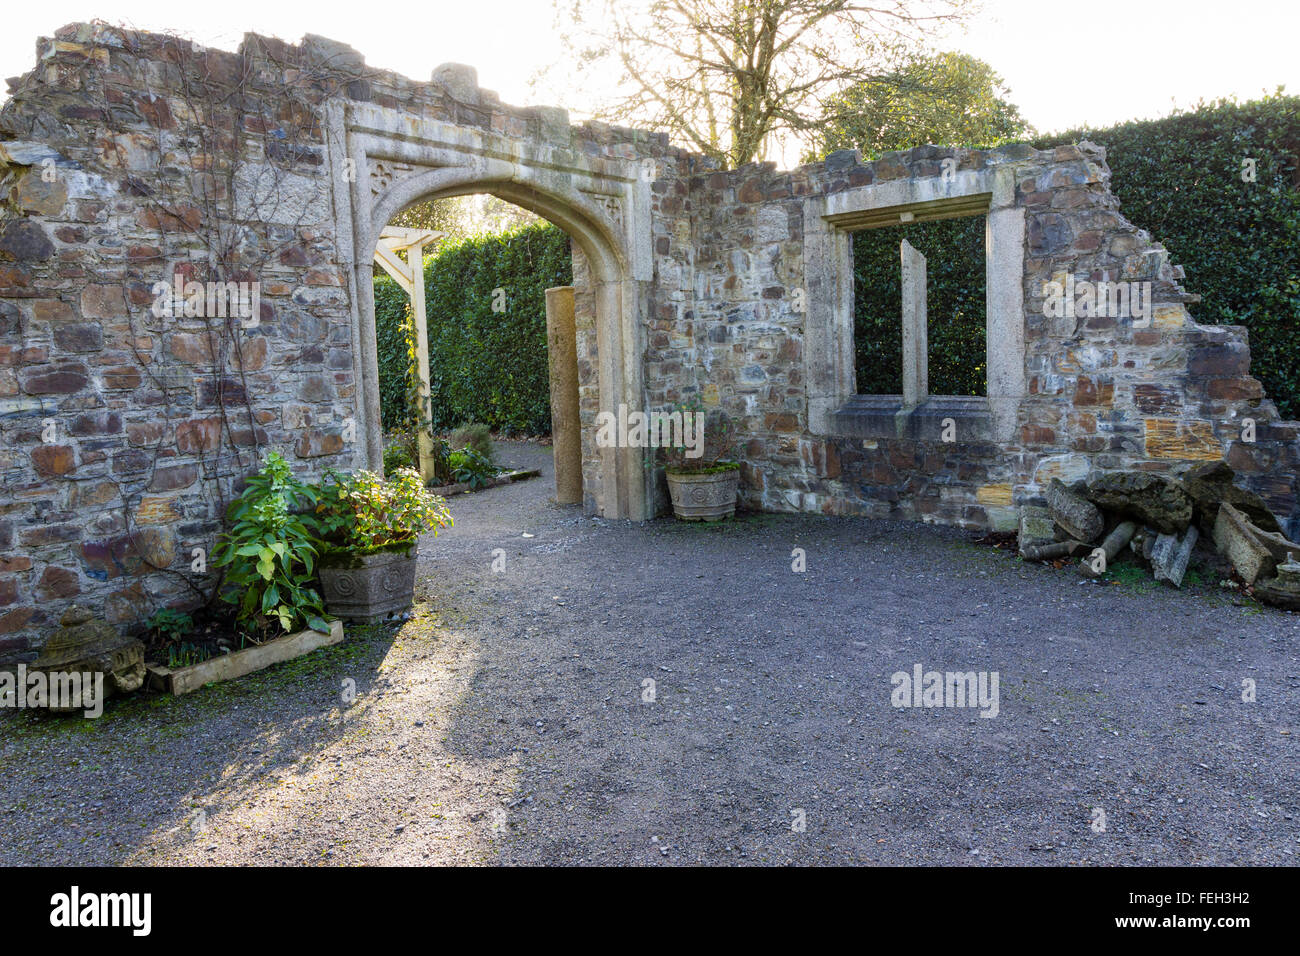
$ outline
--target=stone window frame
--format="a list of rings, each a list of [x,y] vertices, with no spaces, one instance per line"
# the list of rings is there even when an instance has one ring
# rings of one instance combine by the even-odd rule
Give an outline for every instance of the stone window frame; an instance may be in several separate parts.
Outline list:
[[[804,212],[805,281],[808,287],[805,360],[808,430],[816,436],[942,440],[945,418],[956,422],[955,441],[1014,441],[1019,405],[1026,392],[1024,295],[1025,211],[1015,205],[1015,171],[1011,165],[959,171],[949,177],[904,178],[845,190],[807,201]],[[986,331],[987,387],[985,396],[927,396],[918,404],[906,405],[903,396],[859,395],[856,391],[854,342],[852,232],[908,221],[921,222],[983,214],[986,218]]]

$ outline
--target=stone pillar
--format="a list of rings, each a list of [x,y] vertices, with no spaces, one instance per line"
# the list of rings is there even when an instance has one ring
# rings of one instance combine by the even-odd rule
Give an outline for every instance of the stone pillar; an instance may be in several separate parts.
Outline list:
[[[926,284],[927,278],[926,258],[904,239],[901,243],[902,322],[903,330],[903,401],[906,408],[922,404],[928,396],[928,345]]]
[[[574,287],[567,286],[548,289],[545,293],[553,445],[557,504],[578,504],[582,502],[582,459],[576,342]]]

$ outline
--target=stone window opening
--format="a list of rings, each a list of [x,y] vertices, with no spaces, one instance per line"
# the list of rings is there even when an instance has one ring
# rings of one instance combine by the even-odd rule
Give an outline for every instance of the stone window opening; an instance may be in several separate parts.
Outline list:
[[[1025,390],[1023,286],[1025,213],[1014,204],[1014,174],[1010,168],[958,172],[957,176],[894,180],[835,193],[805,208],[805,264],[811,290],[808,324],[809,430],[818,435],[869,438],[907,438],[931,441],[1012,441],[1015,433],[1017,409]],[[923,281],[918,279],[920,263],[913,255],[907,285],[909,319],[903,322],[903,376],[899,393],[865,395],[858,387],[855,364],[853,236],[867,230],[976,216],[984,216],[986,380],[985,395],[936,395],[929,389]]]
[[[853,307],[856,394],[892,397],[908,408],[923,404],[931,397],[982,397],[987,396],[985,218],[978,213],[918,223],[910,218],[851,233],[854,272]]]

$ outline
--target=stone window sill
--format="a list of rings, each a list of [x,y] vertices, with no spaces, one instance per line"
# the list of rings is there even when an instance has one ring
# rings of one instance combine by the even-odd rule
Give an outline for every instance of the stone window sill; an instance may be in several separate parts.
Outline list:
[[[944,439],[945,419],[951,419],[955,427],[952,440],[961,443],[976,441],[992,441],[994,434],[993,419],[988,398],[979,396],[931,396],[918,406],[906,407],[901,395],[857,395],[830,416],[832,434],[839,437],[866,438],[897,438],[938,442]]]

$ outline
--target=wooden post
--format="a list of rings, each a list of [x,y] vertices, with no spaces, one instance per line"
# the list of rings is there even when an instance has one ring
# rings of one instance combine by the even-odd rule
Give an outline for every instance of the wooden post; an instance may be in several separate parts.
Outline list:
[[[416,349],[416,367],[420,400],[420,417],[422,424],[431,416],[430,399],[431,395],[428,338],[423,259],[424,244],[420,242],[408,247],[407,254],[412,286],[410,290]],[[430,421],[427,427],[418,428],[417,436],[420,474],[426,485],[434,480],[435,459],[432,426]]]
[[[443,233],[426,230],[395,227],[384,228],[373,257],[411,298],[412,316],[416,349],[416,369],[420,402],[420,419],[422,423],[430,416],[429,402],[431,394],[423,257],[424,246],[443,237]],[[419,469],[422,478],[428,485],[434,478],[433,436],[431,426],[417,428]],[[398,254],[401,249],[407,250],[407,261],[403,262]]]
[[[548,355],[556,497],[558,504],[577,504],[582,502],[582,461],[577,362],[574,287],[566,286],[547,289],[545,293],[547,323]]]

